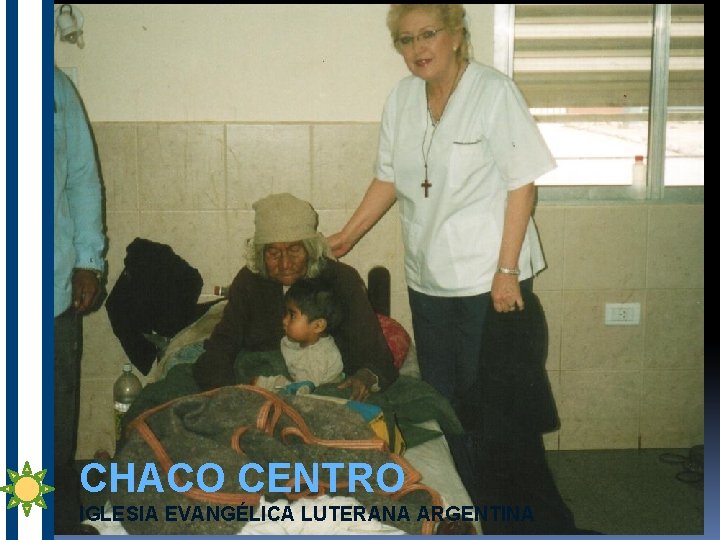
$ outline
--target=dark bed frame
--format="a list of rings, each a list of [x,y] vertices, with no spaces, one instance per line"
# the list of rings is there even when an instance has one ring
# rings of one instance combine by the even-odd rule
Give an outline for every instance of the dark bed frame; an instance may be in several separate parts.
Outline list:
[[[367,283],[369,300],[375,312],[388,316],[390,316],[390,274],[388,269],[382,266],[375,266],[368,273],[368,278]]]

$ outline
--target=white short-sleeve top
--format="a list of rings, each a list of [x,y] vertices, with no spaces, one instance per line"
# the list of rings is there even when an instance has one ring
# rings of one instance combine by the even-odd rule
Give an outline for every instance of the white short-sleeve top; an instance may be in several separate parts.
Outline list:
[[[508,191],[528,184],[555,167],[556,163],[536,125],[521,94],[512,80],[492,68],[471,61],[448,102],[440,122],[433,128],[428,112],[424,80],[413,76],[401,80],[387,99],[384,109],[375,172],[376,179],[394,183],[399,204],[405,247],[405,266],[407,283],[413,290],[433,296],[470,296],[489,292],[498,263]],[[545,264],[534,222],[531,218],[519,257],[520,279],[531,277],[544,268]],[[432,184],[425,198],[425,161],[422,154],[426,156],[428,181]]]

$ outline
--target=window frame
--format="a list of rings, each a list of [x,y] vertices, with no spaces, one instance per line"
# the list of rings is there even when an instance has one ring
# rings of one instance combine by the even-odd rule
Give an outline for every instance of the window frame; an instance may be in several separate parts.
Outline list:
[[[647,187],[644,198],[639,198],[630,186],[538,186],[538,202],[600,202],[604,201],[638,203],[653,202],[688,203],[704,203],[704,186],[664,186],[664,179],[666,141],[668,88],[669,73],[671,4],[653,4],[653,29],[650,92],[650,103],[648,117],[647,168]],[[513,78],[514,71],[513,67],[515,32],[515,4],[494,4],[494,52],[493,56],[494,68]]]

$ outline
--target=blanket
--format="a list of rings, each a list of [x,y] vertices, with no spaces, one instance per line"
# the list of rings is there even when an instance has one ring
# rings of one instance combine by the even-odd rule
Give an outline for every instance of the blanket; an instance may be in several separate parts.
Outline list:
[[[164,491],[154,487],[139,489],[138,483],[120,482],[109,498],[114,506],[156,508],[158,520],[125,521],[124,527],[132,534],[233,534],[243,528],[247,521],[238,517],[242,506],[251,513],[261,507],[261,500],[298,499],[307,496],[329,494],[355,497],[367,513],[372,509],[393,508],[396,516],[382,518],[390,524],[411,534],[432,533],[434,521],[419,518],[423,508],[443,504],[438,493],[420,483],[420,474],[401,457],[389,452],[384,442],[376,438],[361,416],[344,406],[303,396],[280,396],[256,387],[239,385],[184,397],[142,413],[128,427],[125,440],[115,458],[120,470],[125,471],[133,464],[157,464]],[[265,473],[273,463],[289,465],[301,464],[307,472],[313,470],[313,464],[338,464],[342,467],[331,474],[329,469],[316,472],[314,482],[296,471],[284,477],[283,493],[270,489],[271,481]],[[365,488],[358,489],[349,471],[351,463],[368,464],[374,472],[395,464],[383,483],[378,475],[369,477]],[[167,507],[191,509],[207,518],[189,520],[167,518]],[[206,517],[219,513],[218,507],[233,510],[230,519]],[[260,468],[250,466],[242,484],[238,471],[250,463]],[[200,471],[205,466],[204,485],[190,471]],[[169,489],[171,479],[183,490]],[[261,484],[262,488],[258,491],[247,488]],[[207,469],[208,461],[216,467]]]
[[[436,431],[422,428],[415,425],[430,420],[436,420],[445,434],[458,434],[462,432],[462,426],[448,401],[434,390],[430,385],[416,378],[402,375],[383,392],[370,394],[366,402],[380,406],[386,417],[396,419],[408,448],[418,445],[442,434]],[[127,426],[133,419],[148,410],[180,397],[199,393],[200,389],[192,376],[192,364],[180,364],[171,369],[163,380],[146,385],[133,403],[123,419],[123,426]],[[266,352],[243,356],[247,361],[236,363],[236,384],[248,384],[255,375],[276,375],[283,365],[278,350],[277,355],[272,352]],[[315,394],[344,398],[350,398],[350,389],[339,389],[333,383],[317,387]]]

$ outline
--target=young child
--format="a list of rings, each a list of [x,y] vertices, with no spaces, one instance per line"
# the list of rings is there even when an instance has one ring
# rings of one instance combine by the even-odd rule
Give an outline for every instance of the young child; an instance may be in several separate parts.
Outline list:
[[[321,384],[341,382],[343,378],[343,366],[341,354],[330,334],[340,323],[342,316],[341,309],[331,289],[319,280],[303,279],[293,284],[285,294],[286,308],[283,324],[286,336],[281,339],[281,349],[291,380],[281,376],[275,377],[261,378],[255,383],[261,386],[273,385],[273,389],[291,393],[309,393]]]

